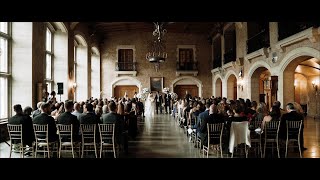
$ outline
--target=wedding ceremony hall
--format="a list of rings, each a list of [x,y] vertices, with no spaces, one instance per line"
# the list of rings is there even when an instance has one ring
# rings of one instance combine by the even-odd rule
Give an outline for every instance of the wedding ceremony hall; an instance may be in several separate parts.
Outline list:
[[[248,158],[320,158],[320,21],[312,22],[286,22],[250,21],[246,22],[0,22],[0,158]]]

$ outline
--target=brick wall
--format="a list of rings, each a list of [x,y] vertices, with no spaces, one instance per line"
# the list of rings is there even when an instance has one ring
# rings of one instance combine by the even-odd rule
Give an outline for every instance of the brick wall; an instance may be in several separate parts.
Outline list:
[[[191,34],[176,34],[168,32],[166,35],[166,46],[168,54],[168,57],[165,62],[160,65],[160,70],[156,72],[153,64],[149,63],[145,57],[148,50],[147,44],[151,38],[152,33],[144,33],[127,33],[114,35],[107,38],[101,50],[102,52],[102,89],[106,97],[111,97],[112,93],[110,90],[112,85],[111,83],[117,78],[115,68],[115,63],[117,60],[117,46],[122,45],[133,45],[135,48],[135,60],[137,63],[137,74],[136,79],[141,82],[143,88],[150,87],[149,77],[164,77],[164,87],[170,87],[173,81],[178,78],[176,75],[177,47],[179,45],[195,45],[196,49],[196,59],[199,63],[198,74],[195,78],[199,79],[202,83],[203,98],[211,96],[212,90],[211,75],[210,71],[212,66],[211,47],[205,35]]]

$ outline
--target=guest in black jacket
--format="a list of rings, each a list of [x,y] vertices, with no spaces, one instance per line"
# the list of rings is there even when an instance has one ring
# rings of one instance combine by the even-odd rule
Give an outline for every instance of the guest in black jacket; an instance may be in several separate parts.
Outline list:
[[[51,111],[50,104],[48,103],[43,103],[41,106],[41,114],[37,116],[33,119],[33,124],[37,124],[44,125],[48,124],[48,136],[49,142],[53,142],[58,140],[57,130],[54,118],[48,115]]]
[[[27,146],[32,147],[32,142],[36,141],[35,140],[33,128],[32,120],[30,116],[26,115],[23,114],[22,108],[20,104],[17,104],[13,106],[13,108],[16,113],[17,114],[10,118],[9,119],[8,124],[10,124],[17,125],[22,124],[22,136],[23,146],[29,145]],[[15,143],[14,141],[13,143]]]
[[[83,107],[84,115],[80,116],[80,124],[96,124],[96,142],[99,142],[100,140],[99,126],[98,124],[102,123],[101,122],[98,116],[95,115],[93,111],[93,105],[89,103],[86,103]]]
[[[224,123],[224,119],[222,114],[218,114],[218,110],[216,105],[213,105],[210,109],[209,116],[205,117],[201,124],[200,131],[204,136],[203,136],[204,138],[202,143],[205,145],[207,145],[208,141],[207,124],[213,124],[220,123]],[[216,144],[219,142],[212,142],[212,144]]]
[[[73,102],[68,100],[68,101],[65,102],[65,112],[58,116],[57,120],[57,124],[70,125],[72,124],[73,130],[73,140],[75,141],[79,141],[80,139],[79,132],[79,128],[80,124],[78,120],[77,121],[77,116],[71,114],[71,113],[73,109]]]
[[[285,140],[286,140],[287,132],[286,125],[286,121],[297,121],[304,120],[303,116],[299,113],[297,112],[292,103],[288,103],[286,107],[286,109],[288,113],[282,115],[280,124],[279,133],[279,138]],[[307,149],[305,147],[301,147],[302,151],[303,150]],[[301,138],[300,136],[300,140],[303,141],[303,137]],[[303,123],[302,126],[301,131],[303,131]],[[299,142],[301,143],[302,146],[303,144],[303,142]]]
[[[96,116],[93,110],[93,105],[89,103],[86,103],[83,108],[84,108],[84,114],[86,115],[81,116],[80,119],[80,124],[97,124],[97,126],[100,122],[101,124],[101,122],[98,116]]]

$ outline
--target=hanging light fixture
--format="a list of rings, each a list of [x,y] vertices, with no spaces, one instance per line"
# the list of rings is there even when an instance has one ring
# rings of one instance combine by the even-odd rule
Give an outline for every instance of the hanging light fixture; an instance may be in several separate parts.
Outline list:
[[[155,63],[155,67],[156,71],[158,71],[160,67],[160,63],[165,62],[165,60],[167,57],[166,46],[165,48],[163,37],[167,30],[163,28],[164,24],[165,23],[158,22],[154,22],[155,29],[152,34],[153,34],[153,39],[150,45],[149,46],[149,51],[146,55],[146,58],[149,62],[154,63]]]

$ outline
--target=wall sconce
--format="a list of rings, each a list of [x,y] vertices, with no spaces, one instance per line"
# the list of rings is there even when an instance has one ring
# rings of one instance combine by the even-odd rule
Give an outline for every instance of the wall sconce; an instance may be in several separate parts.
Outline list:
[[[74,82],[72,85],[73,88],[75,89],[77,86],[78,85]]]
[[[317,94],[318,88],[318,83],[320,82],[313,80],[312,83],[312,85],[316,92]]]
[[[238,81],[238,87],[242,92],[243,90],[243,85],[244,83],[242,78],[240,77]]]

